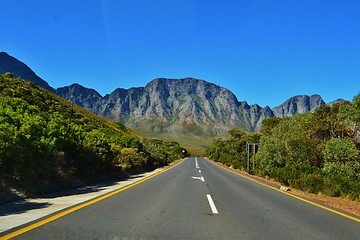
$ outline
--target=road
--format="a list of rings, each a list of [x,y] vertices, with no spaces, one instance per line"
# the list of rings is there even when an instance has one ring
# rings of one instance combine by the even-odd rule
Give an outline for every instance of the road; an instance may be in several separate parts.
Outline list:
[[[232,173],[202,158],[190,158],[172,169],[117,194],[68,214],[46,224],[21,234],[13,239],[172,239],[302,239],[348,239],[360,239],[360,224],[356,221],[310,204]]]

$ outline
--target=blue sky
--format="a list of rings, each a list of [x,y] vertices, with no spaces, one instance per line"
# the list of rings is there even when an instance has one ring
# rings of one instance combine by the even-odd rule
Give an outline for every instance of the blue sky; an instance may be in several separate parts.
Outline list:
[[[159,77],[176,78],[193,77],[205,80],[227,88],[233,92],[240,101],[244,100],[251,104],[257,103],[261,106],[277,106],[292,96],[302,94],[320,94],[326,102],[341,98],[350,100],[360,92],[360,1],[356,0],[183,0],[73,0],[51,1],[2,0],[0,19],[0,51],[4,51],[24,62],[53,87],[59,87],[76,83],[95,89],[102,95],[110,93],[117,87],[126,88],[144,86],[152,80]]]

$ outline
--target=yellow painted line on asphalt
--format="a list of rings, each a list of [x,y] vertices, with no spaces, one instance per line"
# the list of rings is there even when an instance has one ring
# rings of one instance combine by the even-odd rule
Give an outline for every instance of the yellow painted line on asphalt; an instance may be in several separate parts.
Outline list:
[[[70,208],[64,211],[62,211],[54,215],[37,222],[8,234],[0,237],[0,240],[6,240],[20,235],[31,230],[39,227],[60,218],[71,213],[81,209],[98,202],[117,194],[133,187],[148,180],[157,176],[175,167],[185,161],[187,159],[182,159],[184,160],[181,160],[177,163],[159,172],[138,181],[114,191],[101,196]]]
[[[315,206],[328,211],[344,217],[360,223],[360,219],[349,215],[330,208],[319,204],[301,197],[295,195],[281,190],[275,187],[269,185],[257,180],[240,173],[235,172],[226,167],[215,164],[213,164],[228,171],[239,176],[256,183],[266,187],[277,191],[281,193],[289,196],[299,200]]]

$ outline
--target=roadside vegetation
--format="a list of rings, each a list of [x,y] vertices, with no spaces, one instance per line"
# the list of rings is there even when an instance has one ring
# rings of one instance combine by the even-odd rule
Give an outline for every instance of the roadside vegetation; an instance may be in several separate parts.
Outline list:
[[[56,186],[63,186],[68,187],[80,179],[94,179],[100,177],[116,176],[121,177],[131,173],[147,170],[166,165],[175,160],[186,156],[188,152],[175,142],[167,142],[155,139],[145,139],[123,125],[98,116],[79,107],[50,92],[39,87],[35,83],[14,78],[9,72],[0,76],[0,191],[10,188],[14,188],[31,195],[45,192]]]
[[[324,105],[312,113],[301,114],[291,118],[271,118],[263,121],[261,132],[248,134],[237,129],[230,129],[228,139],[215,139],[206,152],[207,156],[214,160],[236,168],[245,170],[252,174],[257,174],[280,182],[285,185],[311,193],[320,193],[335,197],[342,197],[360,201],[360,157],[359,153],[360,145],[360,94],[351,102],[336,103],[332,106]],[[245,143],[260,143],[256,155],[252,148],[248,154]],[[248,165],[248,156],[251,161]]]

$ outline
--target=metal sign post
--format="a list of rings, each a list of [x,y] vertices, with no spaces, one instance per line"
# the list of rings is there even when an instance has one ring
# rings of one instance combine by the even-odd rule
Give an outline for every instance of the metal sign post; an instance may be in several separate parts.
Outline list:
[[[253,170],[255,170],[256,154],[258,150],[259,146],[259,143],[246,143],[247,160],[247,170],[249,173],[250,167],[250,153],[253,153],[254,158],[253,161]]]

